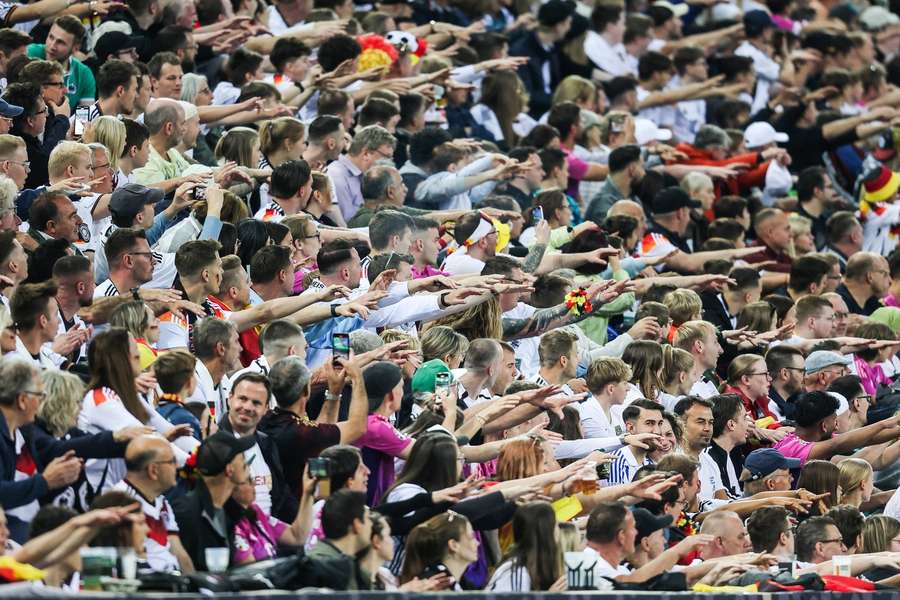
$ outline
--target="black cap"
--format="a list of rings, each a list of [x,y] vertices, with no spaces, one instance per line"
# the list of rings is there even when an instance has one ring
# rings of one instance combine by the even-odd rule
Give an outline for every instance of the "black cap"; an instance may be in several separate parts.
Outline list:
[[[402,373],[400,369],[396,364],[386,361],[380,361],[372,364],[363,370],[363,377],[368,398],[382,398],[387,394],[393,390],[402,379]]]
[[[196,462],[196,468],[202,475],[213,476],[220,475],[236,456],[248,450],[256,444],[256,436],[237,437],[232,433],[220,430],[203,441],[198,450]]]
[[[571,0],[549,0],[539,7],[538,14],[538,20],[541,25],[548,26],[554,26],[564,21],[575,12],[575,3]]]
[[[743,21],[745,33],[747,37],[756,37],[762,33],[765,29],[774,27],[771,17],[766,11],[760,10],[751,10],[744,14]]]
[[[670,527],[673,521],[672,515],[655,516],[647,509],[639,507],[632,509],[637,531],[636,543],[655,532]]]
[[[651,206],[651,213],[656,214],[665,214],[674,212],[679,209],[684,208],[699,208],[702,206],[700,202],[693,200],[686,191],[676,185],[662,190],[653,198]]]
[[[149,188],[139,184],[133,183],[129,183],[115,190],[112,194],[109,205],[109,210],[117,216],[124,218],[133,218],[140,213],[145,205],[150,204],[154,205],[161,201],[164,197],[164,193],[160,190],[155,188]]]
[[[105,61],[109,56],[128,49],[137,49],[139,43],[138,39],[119,31],[110,31],[100,36],[94,46],[94,51],[100,61]]]
[[[589,29],[590,25],[589,19],[575,12],[572,16],[572,22],[569,30],[565,37],[565,41],[570,41],[585,33]]]

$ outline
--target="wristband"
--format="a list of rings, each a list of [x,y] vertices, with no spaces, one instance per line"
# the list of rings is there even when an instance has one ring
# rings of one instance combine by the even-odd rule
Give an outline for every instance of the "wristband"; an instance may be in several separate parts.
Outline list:
[[[334,318],[341,316],[337,314],[337,304],[331,304],[330,307],[331,316]]]
[[[326,390],[325,395],[324,394],[325,401],[333,401],[340,400],[341,396],[338,394],[339,395],[332,394],[330,390]]]
[[[438,300],[439,308],[443,309],[448,308],[448,306],[445,301],[445,297],[451,292],[444,292],[438,296]]]
[[[130,289],[133,299],[137,301],[141,301],[142,299],[139,293],[139,287],[135,287]]]

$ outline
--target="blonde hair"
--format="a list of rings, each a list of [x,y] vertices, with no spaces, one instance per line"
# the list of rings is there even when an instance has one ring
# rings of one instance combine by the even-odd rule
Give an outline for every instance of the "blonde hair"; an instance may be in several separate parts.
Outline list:
[[[469,343],[467,338],[448,326],[435,326],[428,329],[422,334],[420,338],[424,361],[435,359],[441,359],[448,355],[458,356],[462,360],[467,352]]]
[[[447,326],[457,331],[469,339],[490,338],[496,340],[502,339],[503,332],[501,323],[502,313],[498,297],[493,297],[487,301],[472,307],[462,312],[444,316],[431,322],[426,327],[430,328],[441,325]]]
[[[219,140],[215,148],[214,156],[221,165],[228,161],[234,161],[239,166],[250,168],[257,168],[259,164],[252,164],[252,151],[253,145],[259,138],[258,132],[248,127],[235,127],[226,132]]]
[[[873,467],[867,462],[861,459],[851,458],[843,460],[839,464],[840,473],[839,482],[842,490],[842,494],[846,495],[860,488],[865,481],[871,481],[874,475]]]
[[[713,325],[705,321],[688,321],[677,328],[673,341],[673,345],[686,351],[690,352],[695,342],[700,341],[710,335],[715,335],[716,331]]]
[[[0,157],[6,159],[19,148],[25,148],[26,145],[23,139],[17,136],[9,134],[0,134]]]
[[[621,359],[616,357],[601,357],[592,361],[588,367],[585,377],[588,388],[592,393],[600,393],[605,386],[613,383],[626,382],[631,380],[632,376],[632,370],[630,366]]]
[[[743,354],[734,358],[729,365],[727,371],[727,380],[728,384],[735,386],[741,383],[741,378],[746,375],[751,371],[753,364],[760,361],[765,362],[764,357],[754,354]]]
[[[678,383],[678,376],[682,373],[689,373],[693,370],[695,363],[693,356],[688,352],[680,348],[677,348],[666,344],[663,348],[663,371],[662,382],[663,388],[667,391]]]
[[[900,521],[892,517],[883,515],[869,516],[865,521],[862,532],[862,544],[859,553],[869,553],[889,551],[892,541],[900,532]]]
[[[118,168],[118,162],[124,148],[126,139],[126,128],[123,122],[116,117],[108,116],[101,116],[92,122],[91,135],[92,141],[102,144],[107,149],[107,153],[109,158],[110,168],[115,172]]]
[[[571,75],[564,78],[557,86],[552,97],[552,104],[555,105],[561,102],[570,101],[577,104],[588,101],[596,101],[597,89],[593,82],[583,77],[576,75]]]
[[[398,329],[386,329],[379,334],[385,344],[401,341],[406,342],[406,350],[415,350],[417,351],[421,349],[421,344],[419,338],[410,335]]]
[[[92,162],[92,150],[87,144],[66,140],[58,144],[51,152],[48,161],[48,175],[52,178],[59,178],[64,176],[66,168],[73,165],[81,157],[86,158],[88,162]]]
[[[15,182],[5,175],[0,175],[0,212],[8,210],[15,210],[16,206],[15,202],[18,195],[18,188]]]
[[[265,157],[278,150],[288,141],[302,142],[305,137],[306,129],[303,123],[297,119],[292,117],[280,117],[262,123],[259,129],[259,138],[260,150]]]
[[[699,295],[691,289],[677,289],[665,295],[663,299],[663,303],[669,310],[670,317],[676,327],[689,321],[695,319],[702,310],[702,301]]]
[[[804,234],[812,234],[812,220],[796,213],[790,213],[788,216],[788,223],[790,228],[791,240],[790,250],[789,254],[793,257],[796,256],[796,250],[794,246],[794,238]]]
[[[681,188],[691,196],[705,186],[712,186],[713,182],[711,178],[704,173],[696,172],[690,172],[681,180]]]
[[[568,522],[562,522],[558,524],[559,528],[559,546],[562,553],[579,551],[583,549],[583,544],[582,535],[578,528],[574,523]]]
[[[44,370],[41,374],[45,396],[40,405],[37,415],[46,426],[48,430],[54,437],[61,438],[77,423],[77,419],[82,407],[82,402],[85,392],[85,385],[79,377],[73,374],[57,370]]]

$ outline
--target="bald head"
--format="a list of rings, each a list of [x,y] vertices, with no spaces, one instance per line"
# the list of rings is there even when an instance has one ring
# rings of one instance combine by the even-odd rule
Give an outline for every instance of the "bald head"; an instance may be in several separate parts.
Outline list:
[[[185,120],[185,114],[184,110],[178,101],[166,98],[156,98],[149,103],[144,116],[144,123],[148,130],[151,136],[163,135],[168,136],[176,136],[180,131],[181,125]]]
[[[702,552],[702,559],[708,559],[735,555],[751,551],[752,545],[743,522],[735,511],[719,510],[713,512],[704,520],[700,530],[700,534],[707,534],[713,536],[713,540]]]
[[[641,205],[631,200],[619,200],[612,205],[608,211],[607,216],[625,215],[633,217],[639,220],[642,220],[646,217],[644,211]]]
[[[143,472],[153,462],[159,460],[166,460],[169,456],[173,455],[169,442],[157,435],[145,435],[136,438],[130,441],[126,449],[125,456],[126,465],[129,472]]]

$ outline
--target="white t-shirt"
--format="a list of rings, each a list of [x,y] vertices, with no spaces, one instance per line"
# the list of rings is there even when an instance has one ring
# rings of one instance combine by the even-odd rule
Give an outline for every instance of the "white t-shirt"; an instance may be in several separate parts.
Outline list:
[[[527,378],[532,377],[538,373],[540,366],[539,351],[540,335],[520,339],[510,340],[510,344],[515,350],[515,357],[521,360],[520,372]],[[533,316],[537,309],[530,305],[519,302],[516,307],[503,313],[502,318],[524,319],[528,319]]]
[[[179,533],[179,528],[172,508],[165,496],[161,495],[150,502],[126,480],[117,483],[112,489],[116,491],[124,492],[140,503],[148,528],[145,540],[145,549],[147,556],[147,561],[152,569],[156,571],[171,572],[181,569],[178,560],[171,551],[171,547],[168,537]]]
[[[245,461],[248,463],[251,478],[254,483],[256,494],[255,502],[266,514],[271,514],[272,504],[271,492],[272,486],[272,474],[262,454],[258,443],[244,452]],[[235,437],[240,437],[236,433]]]
[[[457,251],[447,257],[441,269],[453,275],[474,274],[480,274],[484,266],[484,262],[471,256],[463,252]]]
[[[714,495],[716,491],[726,489],[721,479],[721,475],[717,464],[706,449],[699,454],[699,464],[700,488],[698,496],[700,503],[701,511],[707,510],[728,502],[728,500],[723,500],[715,499]]]

